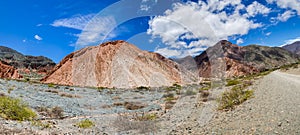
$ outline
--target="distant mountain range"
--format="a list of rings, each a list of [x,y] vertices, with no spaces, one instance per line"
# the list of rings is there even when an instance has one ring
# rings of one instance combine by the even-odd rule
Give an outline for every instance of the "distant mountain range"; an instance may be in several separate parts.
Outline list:
[[[232,77],[245,75],[266,70],[280,67],[281,66],[297,62],[299,61],[299,57],[296,55],[282,48],[278,47],[270,47],[255,45],[251,45],[242,47],[231,43],[224,40],[219,42],[214,46],[209,48],[200,55],[195,57],[195,60],[199,68],[199,76],[206,77],[222,76],[227,77]],[[222,73],[222,75],[218,74]]]
[[[2,64],[10,66],[17,70],[18,74],[20,74],[19,77],[26,76],[30,74],[41,75],[46,75],[49,71],[53,70],[52,69],[56,64],[50,59],[46,57],[42,56],[36,56],[24,55],[10,48],[4,46],[0,46],[0,60]],[[30,76],[28,77],[32,77],[34,76]]]
[[[96,87],[108,87],[129,88],[143,86],[155,87],[172,85],[176,83],[183,84],[198,82],[200,78],[217,77],[224,77],[224,78],[241,76],[259,72],[270,69],[277,68],[284,65],[295,63],[299,61],[299,41],[283,47],[270,47],[255,45],[243,46],[243,47],[233,44],[226,40],[222,40],[199,55],[195,57],[188,56],[184,58],[171,60],[159,54],[140,50],[135,46],[124,41],[115,41],[104,43],[98,46],[87,47],[72,53],[65,57],[56,67],[54,62],[48,58],[41,56],[36,57],[24,55],[14,50],[7,47],[0,46],[0,77],[5,78],[11,78],[18,79],[29,73],[41,74],[46,75],[41,81],[44,83],[51,83],[65,85],[87,86]]]
[[[88,47],[73,53],[64,58],[54,69],[51,73],[41,81],[45,83],[52,83],[66,85],[91,86],[94,87],[119,87],[123,88],[143,86],[157,87],[160,86],[169,86],[175,83],[185,84],[199,81],[199,77],[232,77],[241,76],[279,67],[283,65],[294,63],[299,61],[299,57],[296,55],[282,48],[276,47],[270,47],[255,45],[251,45],[243,47],[233,44],[227,41],[223,40],[208,49],[198,56],[194,57],[189,56],[182,59],[171,60],[162,56],[159,54],[140,50],[135,46],[124,41],[107,42],[98,46]]]
[[[283,48],[295,54],[296,54],[300,55],[300,41],[296,41],[298,42],[295,42],[291,44],[286,45],[281,48]]]

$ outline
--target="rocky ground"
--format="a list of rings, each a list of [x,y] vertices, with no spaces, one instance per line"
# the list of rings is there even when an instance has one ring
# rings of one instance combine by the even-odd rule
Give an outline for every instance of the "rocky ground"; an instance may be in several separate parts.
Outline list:
[[[294,134],[292,135],[300,134],[300,97],[300,76],[298,75],[290,74],[276,71],[255,82],[250,88],[255,91],[254,98],[247,101],[241,105],[237,106],[235,110],[231,111],[215,111],[212,119],[208,123],[204,125],[200,123],[188,121],[184,124],[177,127],[171,134]],[[189,117],[197,117],[193,115]],[[194,115],[199,115],[195,113]]]
[[[183,87],[181,91],[165,88],[139,89],[132,90],[120,89],[107,89],[85,88],[49,85],[35,83],[0,80],[0,92],[11,97],[22,99],[25,102],[39,114],[38,121],[45,123],[50,123],[50,127],[44,127],[40,125],[36,125],[31,122],[18,122],[4,119],[0,120],[0,133],[3,134],[101,134],[206,134],[300,134],[300,76],[295,74],[300,70],[295,70],[287,72],[276,71],[256,81],[248,88],[254,90],[254,97],[240,105],[231,111],[223,111],[217,110],[218,104],[216,100],[224,90],[229,89],[225,86],[212,89],[206,101],[198,91],[201,86],[194,85]],[[62,108],[64,113],[60,119],[47,117],[37,111],[39,107],[52,108],[56,106]],[[95,123],[94,127],[86,129],[79,128],[74,124],[85,119],[89,119]],[[136,120],[141,116],[155,113],[155,118],[147,121]]]

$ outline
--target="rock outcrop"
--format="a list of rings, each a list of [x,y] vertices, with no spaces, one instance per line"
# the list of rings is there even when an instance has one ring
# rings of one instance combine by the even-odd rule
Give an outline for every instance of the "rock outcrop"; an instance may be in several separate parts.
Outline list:
[[[214,46],[209,48],[200,55],[195,57],[195,60],[198,66],[199,72],[199,76],[204,77],[225,77],[223,78],[241,76],[258,72],[265,70],[279,67],[283,65],[294,63],[298,61],[298,57],[287,51],[281,48],[277,47],[268,47],[264,46],[252,45],[242,47],[231,43],[225,40],[219,42]]]
[[[188,73],[184,72],[176,63],[166,58],[159,54],[140,50],[135,46],[124,41],[115,41],[113,42],[109,42],[96,46],[88,47],[72,53],[66,57],[56,66],[52,72],[42,79],[42,82],[47,83],[51,83],[65,85],[90,86],[93,87],[106,87],[129,88],[141,86],[157,87],[162,86],[169,86],[175,83],[184,84],[190,82],[197,81],[197,77],[193,77]]]
[[[7,65],[7,63],[0,61],[0,78],[16,79],[18,79],[22,77],[23,76],[20,76],[18,72],[14,67]]]

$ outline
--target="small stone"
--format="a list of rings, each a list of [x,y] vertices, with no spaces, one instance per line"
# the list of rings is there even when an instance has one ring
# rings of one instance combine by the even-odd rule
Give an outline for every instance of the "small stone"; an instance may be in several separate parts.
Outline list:
[[[278,125],[280,128],[282,126],[282,122],[279,122]]]
[[[287,123],[289,123],[289,120],[286,120]]]

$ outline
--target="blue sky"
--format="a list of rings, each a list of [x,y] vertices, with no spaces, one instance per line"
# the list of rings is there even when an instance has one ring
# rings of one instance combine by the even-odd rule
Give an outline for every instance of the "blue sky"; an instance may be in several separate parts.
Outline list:
[[[258,1],[242,0],[227,1],[219,0],[192,1],[184,0],[104,0],[86,0],[82,1],[66,0],[55,0],[47,1],[29,0],[25,1],[21,0],[11,0],[9,1],[0,1],[0,15],[2,18],[0,22],[0,45],[7,46],[27,55],[41,55],[46,56],[58,62],[65,56],[70,53],[85,46],[96,45],[109,40],[126,40],[136,45],[143,50],[158,52],[168,57],[182,57],[186,55],[197,55],[207,47],[215,44],[218,40],[225,39],[241,45],[256,44],[271,46],[278,46],[300,40],[300,0],[256,0]]]

